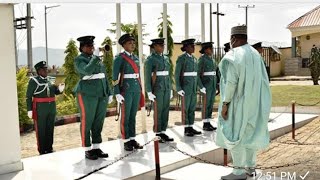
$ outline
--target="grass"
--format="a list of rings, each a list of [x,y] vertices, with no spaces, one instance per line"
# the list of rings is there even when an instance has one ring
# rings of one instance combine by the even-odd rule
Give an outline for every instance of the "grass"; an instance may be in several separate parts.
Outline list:
[[[273,86],[271,87],[272,93],[272,106],[286,106],[290,104],[292,100],[294,100],[298,103],[307,105],[311,105],[316,103],[320,101],[320,86],[301,86],[288,85],[284,86]],[[320,104],[317,104],[317,106],[320,106]]]
[[[316,103],[320,101],[320,86],[302,86],[286,85],[283,85],[279,86],[273,86],[271,87],[272,95],[272,105],[273,107],[278,106],[288,106],[294,99],[297,103],[307,105],[311,105]],[[216,96],[215,101],[215,106],[220,100],[220,96]],[[171,101],[170,105],[174,105],[176,104],[176,100],[175,98]],[[320,103],[316,105],[316,106],[320,106]]]

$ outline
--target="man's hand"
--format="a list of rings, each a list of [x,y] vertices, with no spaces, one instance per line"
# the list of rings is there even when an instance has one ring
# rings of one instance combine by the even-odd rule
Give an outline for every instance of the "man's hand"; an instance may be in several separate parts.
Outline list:
[[[148,97],[150,101],[154,102],[156,98],[156,96],[151,92],[147,92]]]
[[[216,89],[216,95],[219,95],[220,93],[220,88],[219,84],[217,84]]]
[[[179,95],[183,97],[185,94],[186,93],[182,90],[181,90],[177,92]]]
[[[113,96],[111,94],[108,98],[108,104],[112,103],[113,99]]]
[[[124,100],[124,97],[120,94],[116,94],[116,98],[117,102],[119,102],[121,105]]]
[[[33,115],[32,111],[28,111],[28,116],[31,120]]]
[[[225,103],[222,107],[222,109],[221,114],[224,120],[227,120],[228,114],[228,105],[226,104]]]

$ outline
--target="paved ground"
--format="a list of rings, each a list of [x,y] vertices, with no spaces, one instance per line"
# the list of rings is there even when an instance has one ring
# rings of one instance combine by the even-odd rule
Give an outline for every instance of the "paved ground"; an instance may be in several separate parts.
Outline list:
[[[264,170],[264,173],[268,173],[274,174],[278,177],[287,175],[286,179],[290,173],[292,177],[295,172],[297,179],[302,179],[301,176],[308,174],[305,179],[310,180],[318,180],[320,175],[320,118],[317,118],[310,123],[301,128],[296,131],[296,136],[294,141],[292,138],[291,133],[287,134],[272,141],[268,149],[259,153],[257,162],[259,166],[275,166],[287,164],[300,163],[295,166],[284,167],[276,169],[268,169]]]
[[[301,85],[305,86],[306,85],[313,85],[313,81],[309,80],[305,80],[307,81],[270,81],[270,85],[272,86],[279,85]]]

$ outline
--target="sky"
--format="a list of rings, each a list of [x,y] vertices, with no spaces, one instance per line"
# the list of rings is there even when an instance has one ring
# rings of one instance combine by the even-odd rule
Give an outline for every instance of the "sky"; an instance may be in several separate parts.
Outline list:
[[[38,47],[40,46],[45,47],[45,29],[44,6],[61,5],[58,7],[49,9],[47,14],[48,40],[48,48],[55,48],[64,49],[70,39],[76,40],[78,37],[86,35],[96,35],[95,44],[100,45],[106,36],[110,36],[113,41],[116,41],[115,35],[106,30],[114,27],[110,24],[116,21],[116,4],[114,3],[46,3],[31,3],[32,15],[36,19],[32,20],[32,32],[32,47]],[[220,45],[229,42],[231,27],[238,25],[245,24],[245,9],[237,6],[254,5],[254,8],[248,8],[248,37],[252,42],[256,41],[279,42],[284,47],[291,46],[291,33],[286,27],[293,21],[319,5],[315,3],[252,3],[248,4],[242,3],[219,3],[219,11],[226,16],[220,16]],[[142,23],[146,24],[144,33],[150,34],[142,40],[145,43],[144,50],[148,49],[148,45],[151,39],[158,37],[157,26],[160,22],[159,18],[162,11],[162,3],[142,3]],[[184,39],[184,3],[167,3],[167,12],[173,25],[173,38],[175,42],[179,42]],[[189,6],[189,36],[201,41],[201,3],[191,3]],[[137,23],[137,3],[121,3],[121,19],[122,23]],[[26,30],[16,30],[18,49],[26,49],[27,45],[26,34]],[[205,40],[210,41],[209,30],[209,4],[205,3]],[[15,5],[15,17],[17,18],[26,16],[26,3],[20,3]],[[217,35],[217,26],[216,15],[212,15],[213,42],[216,43]],[[216,11],[217,3],[212,3],[212,11]]]

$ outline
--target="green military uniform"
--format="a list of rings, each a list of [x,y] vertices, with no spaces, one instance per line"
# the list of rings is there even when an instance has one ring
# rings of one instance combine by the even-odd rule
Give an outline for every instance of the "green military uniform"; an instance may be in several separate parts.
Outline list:
[[[124,149],[132,152],[133,148],[138,149],[142,149],[142,146],[134,140],[136,135],[136,115],[138,108],[144,106],[144,98],[141,89],[139,60],[138,57],[126,51],[124,51],[115,57],[113,65],[113,74],[112,76],[114,88],[114,92],[116,95],[117,101],[120,103],[119,97],[121,97],[121,124],[120,126],[122,138],[125,142]],[[130,41],[134,41],[134,37],[129,34],[124,34],[119,38],[118,43],[123,46],[126,42]]]
[[[320,85],[318,84],[318,80],[320,73],[320,53],[318,49],[314,44],[313,47],[311,50],[310,62],[309,66],[314,85]]]
[[[170,63],[169,59],[166,55],[160,54],[153,52],[148,57],[145,63],[145,82],[146,92],[154,94],[156,98],[155,100],[156,104],[154,115],[154,126],[153,130],[158,136],[163,137],[163,140],[169,140],[165,133],[168,123],[170,103],[170,99],[172,88],[172,83],[170,79]],[[151,46],[158,44],[164,46],[164,38],[160,38],[151,40],[153,42]]]
[[[28,112],[32,111],[32,118],[34,119],[34,123],[36,134],[38,150],[40,154],[51,153],[53,151],[52,144],[53,146],[54,125],[56,114],[56,110],[55,95],[60,93],[59,88],[47,79],[49,78],[38,75],[38,76],[30,78],[28,85],[26,94],[26,98],[27,108]],[[37,71],[41,68],[47,68],[45,61],[41,61],[34,66]]]
[[[124,60],[121,56],[121,54],[131,58],[139,68],[139,61],[138,57],[132,54],[126,53],[128,52],[123,52],[115,57],[114,61],[113,70],[113,80],[116,81],[118,80],[119,74],[121,74],[124,76],[122,81],[114,86],[114,94],[121,94],[125,100],[122,104],[122,110],[124,114],[121,114],[121,130],[122,138],[125,139],[134,138],[136,135],[136,114],[138,110],[141,90],[140,84],[138,80],[139,74],[137,76],[129,63]],[[136,75],[136,77],[132,76]]]
[[[205,108],[204,106],[201,108],[204,108],[203,112],[205,113],[203,118],[204,124],[204,130],[206,130],[211,131],[215,129],[210,125],[209,126],[210,121],[212,118],[213,107],[215,99],[217,84],[217,65],[215,61],[212,56],[208,56],[210,55],[204,53],[205,48],[211,48],[212,50],[212,43],[210,42],[208,43],[202,43],[202,48],[200,51],[200,53],[204,54],[199,58],[198,62],[198,66],[199,74],[198,72],[199,77],[198,81],[199,87],[201,90],[204,86],[206,90],[205,98],[206,98]]]
[[[107,77],[106,68],[103,64],[101,60],[98,56],[81,52],[81,54],[75,58],[74,62],[76,71],[79,75],[80,79],[76,85],[74,89],[76,96],[78,106],[80,113],[80,117],[81,121],[80,130],[82,142],[82,146],[88,151],[90,150],[91,144],[93,144],[93,149],[99,149],[99,145],[102,141],[101,134],[102,130],[107,109],[108,101],[112,95],[108,81]],[[77,39],[80,43],[80,47],[86,45],[84,44],[89,44],[93,45],[94,36],[85,36]],[[96,159],[98,158],[91,155],[96,153],[92,153],[85,156],[90,159]]]
[[[182,89],[185,93],[182,99],[183,99],[182,104],[182,113],[185,118],[185,134],[192,136],[195,134],[199,134],[201,132],[197,132],[191,127],[194,123],[196,106],[197,98],[197,74],[198,70],[197,65],[197,59],[192,55],[186,52],[178,57],[176,64],[175,73],[176,91],[179,93]],[[185,51],[186,47],[192,44],[194,49],[194,39],[188,39],[183,41],[182,42],[183,46],[180,50]],[[193,133],[188,133],[191,132]]]

